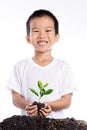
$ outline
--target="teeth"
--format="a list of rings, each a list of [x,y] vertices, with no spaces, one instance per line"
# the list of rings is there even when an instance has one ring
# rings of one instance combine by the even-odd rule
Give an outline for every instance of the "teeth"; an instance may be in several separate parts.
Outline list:
[[[45,45],[47,43],[45,42],[38,42],[40,46],[41,45]]]

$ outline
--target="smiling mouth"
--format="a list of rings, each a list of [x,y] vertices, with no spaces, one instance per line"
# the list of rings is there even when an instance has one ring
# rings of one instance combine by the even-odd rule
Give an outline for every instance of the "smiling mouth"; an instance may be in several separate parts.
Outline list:
[[[49,42],[45,41],[39,41],[38,44],[43,46],[44,45],[45,45]]]

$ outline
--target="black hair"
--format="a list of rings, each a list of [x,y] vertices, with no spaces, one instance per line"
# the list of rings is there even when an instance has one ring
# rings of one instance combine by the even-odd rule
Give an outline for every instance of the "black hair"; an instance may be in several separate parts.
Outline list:
[[[31,20],[35,18],[36,17],[41,17],[45,15],[49,16],[53,19],[54,23],[55,34],[59,34],[59,24],[57,19],[50,11],[42,9],[38,10],[37,10],[32,13],[29,17],[26,23],[27,36],[28,34],[29,36],[30,30],[30,24]]]

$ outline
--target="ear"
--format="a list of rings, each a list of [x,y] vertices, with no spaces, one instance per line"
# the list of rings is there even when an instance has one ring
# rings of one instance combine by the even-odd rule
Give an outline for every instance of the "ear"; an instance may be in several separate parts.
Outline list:
[[[56,34],[55,39],[55,43],[59,41],[59,36],[60,38],[59,34]]]
[[[30,37],[28,36],[26,36],[26,39],[29,44],[30,44]]]

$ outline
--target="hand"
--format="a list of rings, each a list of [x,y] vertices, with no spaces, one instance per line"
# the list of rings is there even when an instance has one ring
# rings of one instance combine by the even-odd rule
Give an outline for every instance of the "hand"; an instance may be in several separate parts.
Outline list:
[[[31,116],[37,116],[38,115],[37,110],[37,105],[28,104],[27,106],[26,104],[25,110],[26,110],[28,115]]]
[[[44,108],[41,108],[40,113],[41,116],[48,116],[52,111],[51,107],[46,105],[46,103]]]

